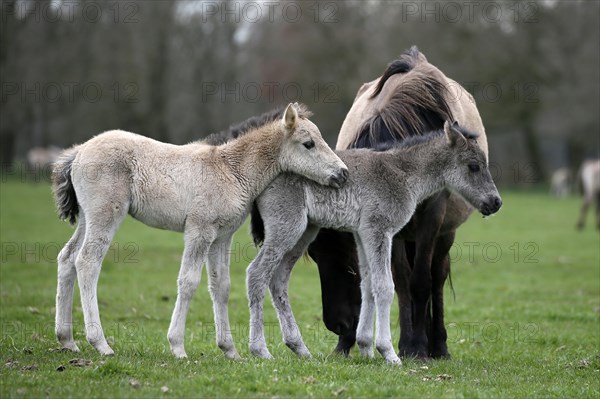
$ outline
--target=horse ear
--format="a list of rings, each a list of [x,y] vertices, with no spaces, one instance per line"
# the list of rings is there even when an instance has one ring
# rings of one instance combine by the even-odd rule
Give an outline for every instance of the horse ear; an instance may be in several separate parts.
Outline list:
[[[294,105],[291,103],[285,109],[283,117],[282,122],[284,126],[287,130],[293,130],[297,125],[298,118],[298,114],[296,109]]]
[[[458,144],[464,144],[466,141],[466,139],[461,132],[456,129],[454,124],[451,125],[449,121],[444,122],[444,131],[446,135],[449,144],[452,148]]]

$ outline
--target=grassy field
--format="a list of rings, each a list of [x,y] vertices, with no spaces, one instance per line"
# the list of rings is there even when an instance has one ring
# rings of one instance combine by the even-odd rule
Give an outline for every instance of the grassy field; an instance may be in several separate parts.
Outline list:
[[[318,274],[315,265],[306,261],[295,268],[290,289],[291,300],[307,345],[315,357],[310,360],[298,360],[282,343],[274,310],[266,304],[267,341],[276,360],[264,361],[249,357],[247,345],[249,319],[244,286],[245,268],[255,254],[245,226],[237,233],[232,250],[230,314],[235,342],[244,360],[239,362],[225,360],[215,343],[212,312],[205,274],[191,307],[186,334],[187,361],[173,359],[165,337],[176,295],[176,279],[182,248],[182,235],[151,229],[129,218],[121,228],[104,263],[99,286],[99,302],[104,329],[116,352],[115,357],[101,358],[85,340],[78,293],[75,298],[75,337],[82,351],[78,354],[51,351],[58,346],[53,333],[54,303],[56,284],[56,255],[73,230],[56,218],[48,184],[24,184],[8,181],[1,184],[0,345],[0,397],[354,397],[600,397],[600,235],[590,226],[581,234],[573,229],[579,203],[577,199],[555,200],[543,194],[503,192],[504,209],[488,221],[474,215],[460,230],[452,253],[455,300],[449,288],[446,295],[446,315],[452,359],[422,363],[408,359],[398,368],[386,365],[380,357],[370,360],[361,359],[355,350],[349,360],[329,356],[337,339],[322,324]],[[399,335],[396,308],[392,317],[395,344]],[[72,362],[76,358],[90,361]]]

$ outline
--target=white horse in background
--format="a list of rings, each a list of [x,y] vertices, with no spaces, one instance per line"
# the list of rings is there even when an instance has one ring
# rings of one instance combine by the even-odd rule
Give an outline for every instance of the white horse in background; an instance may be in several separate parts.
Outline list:
[[[594,202],[596,209],[596,226],[600,231],[600,159],[584,161],[580,169],[579,176],[583,197],[583,201],[577,225],[577,229],[582,230],[585,224],[585,219],[589,208]]]
[[[572,191],[572,185],[573,177],[572,173],[570,169],[566,167],[561,167],[552,174],[551,181],[550,193],[556,197],[560,198],[564,198],[570,195]]]
[[[118,130],[106,132],[63,152],[53,170],[53,188],[61,219],[67,219],[73,224],[79,218],[74,235],[58,255],[58,280],[56,304],[56,333],[60,344],[73,351],[79,351],[72,333],[72,306],[75,277],[79,283],[87,339],[103,356],[115,353],[106,341],[101,325],[97,297],[97,285],[103,259],[120,224],[128,214],[152,227],[184,232],[185,247],[178,279],[178,294],[168,333],[172,353],[179,358],[187,357],[184,347],[184,333],[186,318],[192,297],[199,284],[203,263],[207,260],[210,293],[213,302],[217,343],[227,358],[239,358],[231,335],[228,315],[229,283],[229,249],[233,234],[245,220],[256,197],[281,173],[294,172],[324,185],[341,187],[349,175],[346,166],[324,141],[316,125],[309,120],[310,112],[303,105],[291,104],[278,116],[238,138],[218,146],[212,146],[200,141],[181,146],[159,142],[146,137]]]

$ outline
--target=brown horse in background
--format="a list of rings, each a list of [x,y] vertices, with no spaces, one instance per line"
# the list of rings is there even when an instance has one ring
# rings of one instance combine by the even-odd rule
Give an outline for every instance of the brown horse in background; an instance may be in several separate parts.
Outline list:
[[[473,97],[457,83],[447,77],[413,46],[389,65],[381,77],[362,86],[359,90],[352,106],[343,123],[335,149],[369,148],[442,128],[445,120],[457,121],[461,126],[478,134],[477,142],[487,157],[488,153],[485,131]],[[421,203],[411,220],[402,231],[394,237],[392,252],[392,270],[399,301],[401,333],[398,352],[402,356],[415,356],[423,359],[449,356],[446,343],[447,337],[443,316],[443,287],[450,271],[449,251],[454,241],[456,230],[468,217],[473,210],[463,199],[447,191],[442,191]],[[327,328],[340,336],[335,351],[347,355],[355,342],[361,299],[356,248],[352,234],[323,229],[309,248],[309,254],[318,265],[321,281],[324,321]]]

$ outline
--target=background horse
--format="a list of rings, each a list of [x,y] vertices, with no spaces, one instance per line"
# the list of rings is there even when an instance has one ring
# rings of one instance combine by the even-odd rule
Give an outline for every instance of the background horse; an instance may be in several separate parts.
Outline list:
[[[485,131],[473,98],[468,92],[430,63],[415,46],[389,65],[380,78],[365,84],[360,88],[354,102],[343,123],[338,139],[336,149],[371,147],[388,142],[398,141],[433,130],[441,129],[446,120],[457,121],[461,126],[478,134],[477,142],[487,159],[488,152]],[[401,333],[399,347],[400,355],[424,358],[449,356],[446,343],[447,336],[443,316],[443,287],[450,270],[449,251],[454,241],[456,230],[468,217],[473,210],[463,199],[445,190],[424,201],[417,209],[411,221],[394,239],[392,253],[392,271],[399,300]],[[336,351],[347,355],[354,342],[361,300],[355,243],[351,234],[323,229],[309,248],[309,253],[318,265],[321,282],[324,321],[327,328],[340,336]]]
[[[577,229],[582,230],[585,224],[585,219],[589,208],[594,202],[596,209],[596,226],[600,231],[600,159],[585,161],[582,165],[579,173],[579,177],[583,198],[580,214],[577,224]]]
[[[277,175],[284,172],[295,172],[323,184],[339,187],[347,178],[347,168],[324,141],[317,127],[308,119],[309,113],[305,107],[290,104],[279,120],[270,120],[239,138],[218,146],[197,142],[181,146],[158,142],[146,137],[123,131],[112,131],[101,134],[64,152],[55,166],[53,189],[61,218],[74,223],[79,216],[76,232],[58,255],[58,281],[56,303],[56,332],[59,342],[67,349],[79,351],[72,334],[72,303],[75,277],[79,283],[87,339],[103,356],[115,353],[106,341],[101,325],[96,291],[102,261],[120,224],[128,214],[150,226],[184,233],[185,246],[179,274],[177,298],[168,334],[172,353],[177,357],[186,357],[184,346],[184,329],[190,303],[200,281],[203,263],[207,260],[210,293],[213,301],[217,343],[228,358],[239,358],[230,331],[228,313],[229,286],[229,255],[232,236],[245,219],[254,200]]]
[[[394,364],[401,363],[393,348],[390,331],[390,307],[393,301],[394,287],[390,264],[392,238],[410,219],[418,204],[436,192],[448,188],[455,190],[484,215],[489,215],[500,210],[501,200],[488,169],[486,156],[474,140],[475,136],[457,126],[453,127],[446,123],[443,131],[438,131],[403,142],[383,152],[362,149],[336,152],[352,172],[343,188],[335,190],[320,186],[296,175],[281,175],[256,199],[257,209],[253,208],[252,229],[255,243],[265,243],[247,270],[247,282],[251,316],[250,333],[250,350],[255,356],[271,358],[265,342],[263,326],[263,299],[268,285],[277,312],[285,344],[301,357],[310,355],[302,339],[288,300],[288,283],[293,266],[322,227],[353,233],[358,248],[362,299],[357,335],[358,344],[362,355],[373,357],[373,319],[375,315],[376,333],[375,346],[387,362]]]

